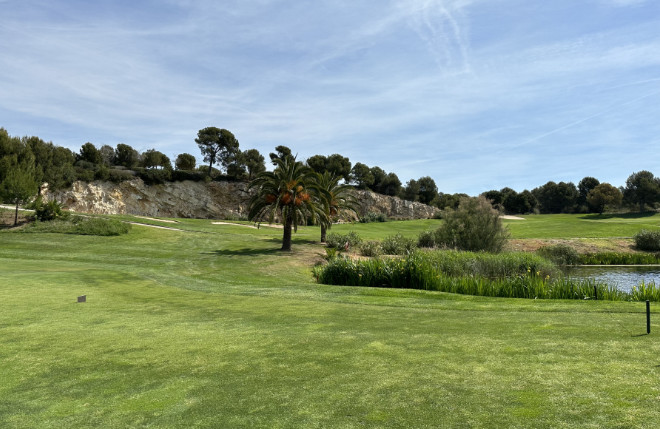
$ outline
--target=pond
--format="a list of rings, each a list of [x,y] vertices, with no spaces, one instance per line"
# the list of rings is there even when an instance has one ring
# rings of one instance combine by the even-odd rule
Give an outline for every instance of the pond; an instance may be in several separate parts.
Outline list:
[[[654,282],[660,286],[660,266],[585,266],[571,267],[566,270],[566,274],[572,278],[583,279],[593,279],[600,282],[615,286],[621,290],[628,291],[634,286],[639,285],[643,280],[645,283]]]

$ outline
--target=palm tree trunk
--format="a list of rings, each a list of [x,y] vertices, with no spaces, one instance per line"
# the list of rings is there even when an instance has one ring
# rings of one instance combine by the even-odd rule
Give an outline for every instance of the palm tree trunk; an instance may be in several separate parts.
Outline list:
[[[326,241],[326,235],[327,229],[325,225],[323,224],[321,224],[321,240],[320,238],[321,243],[325,243]]]
[[[288,213],[285,218],[284,228],[283,233],[283,238],[281,250],[286,251],[291,251],[292,231],[292,227],[293,221],[290,215]]]

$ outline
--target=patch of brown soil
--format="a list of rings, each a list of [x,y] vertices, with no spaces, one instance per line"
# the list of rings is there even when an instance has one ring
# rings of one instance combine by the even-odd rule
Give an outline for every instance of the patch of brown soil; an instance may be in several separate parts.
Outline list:
[[[579,238],[577,239],[510,239],[507,245],[507,250],[532,252],[544,246],[563,244],[571,246],[579,253],[614,252],[623,253],[635,253],[633,239],[617,238],[608,238],[604,239],[590,238]]]

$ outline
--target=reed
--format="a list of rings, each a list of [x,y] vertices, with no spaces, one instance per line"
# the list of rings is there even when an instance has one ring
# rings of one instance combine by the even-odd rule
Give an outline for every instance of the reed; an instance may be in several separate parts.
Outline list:
[[[660,287],[653,282],[647,283],[643,281],[638,285],[632,287],[630,294],[633,301],[645,301],[647,300],[651,301],[656,302],[660,301]]]
[[[609,252],[598,252],[600,253],[584,254],[579,255],[578,259],[578,263],[584,265],[641,265],[660,264],[660,255],[656,253],[631,253]]]
[[[328,264],[314,268],[314,275],[319,283],[336,285],[378,287],[420,289],[479,296],[538,299],[592,299],[618,301],[631,300],[645,300],[660,301],[660,289],[653,284],[643,284],[629,292],[622,291],[613,286],[591,280],[573,279],[561,276],[555,265],[538,256],[522,253],[492,254],[446,251],[418,251],[401,258],[357,260],[342,256],[330,260]]]

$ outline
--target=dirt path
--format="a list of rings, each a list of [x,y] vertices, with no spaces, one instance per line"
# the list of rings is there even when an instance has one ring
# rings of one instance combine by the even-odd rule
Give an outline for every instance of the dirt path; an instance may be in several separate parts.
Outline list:
[[[7,209],[15,211],[16,210],[16,206],[1,205],[0,204],[0,208]],[[19,207],[18,211],[21,212],[34,212],[34,210],[28,209],[26,209]]]
[[[258,227],[253,225],[234,223],[228,222],[216,221],[211,223],[214,225],[226,225],[241,226],[256,229],[258,229]],[[272,224],[261,224],[260,227],[262,226],[274,228],[283,228],[283,226],[282,225]]]
[[[147,224],[143,223],[129,221],[125,222],[134,225],[149,227],[153,228],[170,230],[175,231],[185,231],[182,229],[176,228],[163,226]]]
[[[136,215],[135,217],[143,219],[161,222],[170,223],[179,223],[178,221],[161,219],[143,216],[138,216]]]

